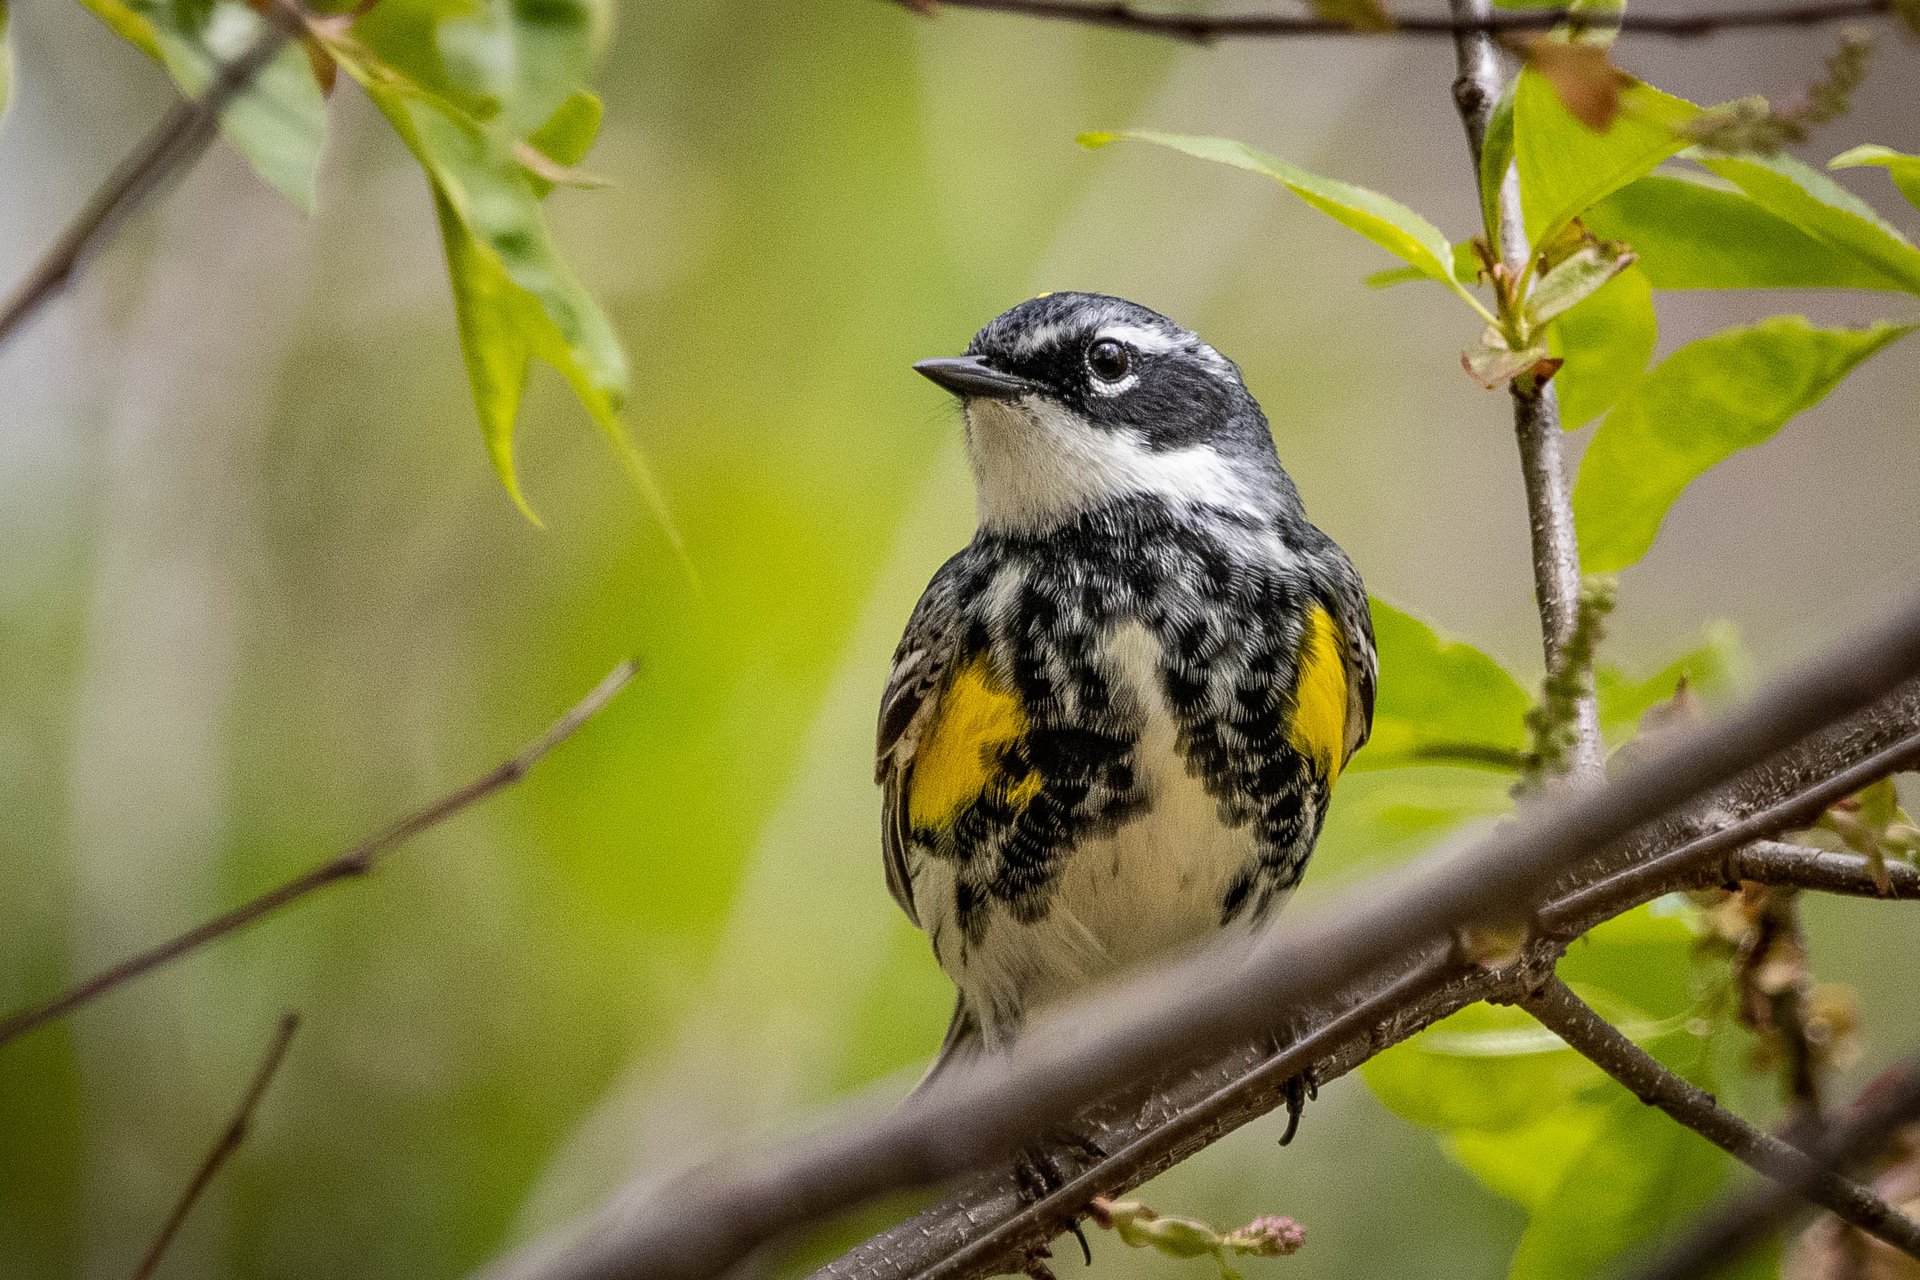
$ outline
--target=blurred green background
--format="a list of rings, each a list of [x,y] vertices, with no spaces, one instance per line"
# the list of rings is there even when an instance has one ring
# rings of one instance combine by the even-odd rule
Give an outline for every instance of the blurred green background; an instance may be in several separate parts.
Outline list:
[[[956,12],[925,22],[875,0],[768,6],[625,4],[599,76],[608,125],[589,164],[615,187],[553,197],[560,236],[623,333],[636,374],[630,420],[668,495],[697,586],[555,376],[538,377],[521,425],[521,478],[546,527],[522,519],[489,471],[474,422],[424,182],[391,134],[343,81],[315,219],[304,219],[219,147],[0,359],[0,1008],[21,1004],[303,867],[506,755],[628,653],[646,663],[637,685],[518,789],[417,842],[378,873],[0,1051],[0,1275],[27,1278],[125,1275],[238,1094],[281,1008],[308,1018],[257,1130],[175,1249],[171,1275],[456,1277],[594,1206],[618,1184],[804,1126],[820,1107],[875,1081],[904,1092],[944,1030],[949,987],[882,887],[870,722],[892,644],[923,582],[972,527],[955,411],[906,366],[959,348],[995,312],[1044,288],[1120,292],[1189,322],[1242,364],[1315,518],[1349,548],[1374,591],[1538,674],[1524,519],[1505,403],[1460,375],[1456,353],[1472,336],[1439,290],[1360,288],[1385,257],[1256,178],[1147,149],[1083,153],[1076,131],[1133,125],[1228,135],[1403,198],[1464,237],[1475,206],[1441,41],[1187,47]],[[1737,623],[1761,675],[1818,646],[1913,580],[1920,560],[1920,371],[1905,351],[1866,366],[1831,400],[1690,490],[1649,559],[1626,576],[1612,654],[1628,667],[1655,667],[1720,617]],[[1289,1150],[1261,1123],[1150,1187],[1154,1204],[1227,1222],[1275,1211],[1306,1223],[1308,1249],[1261,1274],[1500,1276],[1523,1220],[1348,1078],[1327,1089]],[[160,73],[74,5],[14,6],[17,86],[0,138],[0,276],[14,277],[173,95]],[[1869,1050],[1850,1081],[1920,1037],[1911,916],[1875,904],[1818,903],[1812,915],[1818,972],[1860,988]],[[1622,65],[1696,101],[1760,91],[1790,99],[1826,48],[1811,36],[1773,35],[1622,49]],[[1349,780],[1305,899],[1418,849],[1422,797],[1451,783],[1432,769]],[[1731,321],[1799,308],[1829,322],[1881,315],[1884,299],[1663,295],[1663,349]],[[1914,148],[1915,54],[1890,48],[1821,156],[1860,140]],[[1103,1275],[1205,1274],[1096,1240]]]

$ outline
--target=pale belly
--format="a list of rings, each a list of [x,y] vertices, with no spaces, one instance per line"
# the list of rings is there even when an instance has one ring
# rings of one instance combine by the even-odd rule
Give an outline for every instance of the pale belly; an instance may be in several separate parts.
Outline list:
[[[989,1047],[1032,1013],[1138,964],[1196,944],[1219,933],[1227,887],[1256,852],[1251,823],[1229,828],[1221,821],[1218,804],[1177,752],[1175,724],[1165,705],[1156,673],[1159,648],[1145,629],[1134,625],[1120,632],[1107,649],[1111,672],[1129,685],[1145,713],[1145,726],[1133,763],[1149,797],[1137,815],[1109,835],[1084,840],[1070,855],[1044,918],[1025,924],[1006,912],[997,912],[963,957],[941,945],[943,930],[935,927],[936,952],[981,1022]],[[950,876],[936,872],[923,899],[916,876],[916,899],[926,901],[935,916],[950,915]]]

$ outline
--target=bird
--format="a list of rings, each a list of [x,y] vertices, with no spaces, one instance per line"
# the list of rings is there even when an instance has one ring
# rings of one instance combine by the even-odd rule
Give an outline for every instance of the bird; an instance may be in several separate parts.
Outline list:
[[[948,1033],[928,1079],[954,1060],[1009,1047],[1036,1013],[1117,974],[1229,931],[1262,928],[1302,877],[1340,772],[1370,732],[1379,671],[1364,585],[1348,554],[1310,521],[1239,368],[1191,331],[1149,308],[1101,293],[1053,292],[1019,303],[982,327],[960,357],[923,360],[913,368],[960,401],[979,519],[973,539],[936,571],[906,623],[880,703],[876,752],[886,884],[958,991]]]

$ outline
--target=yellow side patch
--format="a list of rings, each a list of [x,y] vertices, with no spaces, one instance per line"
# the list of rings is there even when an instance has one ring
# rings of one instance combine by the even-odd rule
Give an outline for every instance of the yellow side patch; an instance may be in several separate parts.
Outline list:
[[[1323,767],[1330,785],[1336,779],[1344,763],[1348,689],[1346,669],[1342,653],[1343,639],[1337,626],[1323,607],[1314,606],[1308,616],[1305,636],[1299,659],[1295,695],[1295,716],[1289,737],[1297,750]]]
[[[909,820],[916,827],[941,827],[995,783],[1007,787],[1006,797],[1016,807],[1023,806],[1038,794],[1043,780],[1033,772],[1013,783],[999,775],[999,756],[1027,729],[1027,719],[1016,696],[995,677],[984,654],[959,667],[943,691],[932,722],[915,752],[908,801]]]

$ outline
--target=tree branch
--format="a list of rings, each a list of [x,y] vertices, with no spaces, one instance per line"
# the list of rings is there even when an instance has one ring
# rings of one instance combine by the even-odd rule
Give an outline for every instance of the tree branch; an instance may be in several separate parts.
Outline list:
[[[1078,3],[1073,0],[894,0],[906,8],[929,14],[944,6],[1063,21],[1203,44],[1221,39],[1396,35],[1450,37],[1466,33],[1504,34],[1548,30],[1584,16],[1565,9],[1542,9],[1446,19],[1416,14],[1395,15],[1386,31],[1358,31],[1349,22],[1303,14],[1184,14],[1139,9],[1125,3]],[[1895,0],[1831,0],[1827,2],[1764,8],[1664,13],[1608,14],[1605,23],[1622,31],[1676,38],[1693,38],[1736,29],[1803,27],[1893,14]]]
[[[1679,861],[1671,879],[1718,883],[1728,827],[1771,807],[1784,823],[1804,811],[1806,791],[1828,775],[1914,737],[1920,729],[1920,682],[1900,686],[1920,665],[1920,600],[1891,627],[1800,670],[1742,711],[1705,726],[1602,787],[1558,797],[1458,856],[1433,855],[1343,895],[1330,907],[1241,949],[1224,942],[1200,957],[1158,970],[1040,1021],[1008,1053],[956,1068],[892,1113],[873,1115],[766,1155],[716,1162],[611,1217],[571,1248],[511,1274],[570,1280],[643,1274],[660,1279],[714,1275],[776,1237],[888,1192],[937,1183],[997,1159],[1097,1100],[1138,1090],[1191,1062],[1230,1053],[1330,1000],[1383,986],[1447,959],[1448,940],[1456,928],[1524,919],[1547,898],[1612,879],[1626,893],[1660,891],[1615,866],[1671,855],[1691,839],[1698,868]],[[1485,995],[1505,975],[1459,980],[1386,1018],[1340,1048],[1336,1073],[1425,1022]],[[941,1260],[990,1227],[995,1215],[968,1211],[937,1240]],[[1574,933],[1633,904],[1602,896],[1589,898],[1589,917],[1561,914]],[[866,1262],[848,1274],[869,1277],[921,1273],[878,1267]],[[1552,934],[1529,953],[1536,966],[1558,950]],[[1149,1128],[1171,1119],[1152,1102],[1140,1113]],[[1236,1078],[1231,1066],[1202,1090],[1208,1096]],[[1177,1159],[1212,1140],[1204,1131],[1172,1154]],[[901,1252],[937,1266],[908,1238]],[[1824,727],[1828,730],[1802,751],[1785,750]],[[1210,1122],[1213,1137],[1248,1117]],[[1640,841],[1618,842],[1662,818]],[[924,1218],[907,1230],[931,1240]]]
[[[1909,863],[1888,861],[1885,866],[1887,879],[1883,888],[1869,859],[1861,855],[1828,851],[1780,841],[1760,840],[1736,852],[1728,861],[1734,878],[1770,885],[1789,886],[1839,895],[1906,900],[1920,899],[1920,869]]]
[[[1528,513],[1536,597],[1541,621],[1543,652],[1550,683],[1571,683],[1571,740],[1566,762],[1573,778],[1589,784],[1603,776],[1604,754],[1590,663],[1572,665],[1570,648],[1581,618],[1580,560],[1573,522],[1571,493],[1563,456],[1557,393],[1551,382],[1524,373],[1509,384]],[[1503,74],[1489,24],[1493,21],[1492,0],[1448,0],[1454,21],[1457,74],[1452,93],[1468,138],[1475,190],[1479,190],[1483,144],[1491,113],[1502,92]],[[1501,178],[1495,223],[1485,227],[1488,243],[1498,247],[1508,272],[1517,279],[1527,268],[1529,252],[1517,176],[1510,170]]]
[[[1862,1162],[1887,1143],[1902,1127],[1920,1118],[1920,1058],[1913,1058],[1888,1071],[1869,1085],[1843,1120],[1809,1151],[1810,1158],[1797,1175],[1784,1181],[1770,1181],[1709,1216],[1635,1276],[1635,1280],[1704,1280],[1735,1264],[1798,1206],[1815,1182],[1835,1170]]]
[[[4,347],[37,310],[67,286],[132,213],[174,173],[195,163],[213,138],[224,110],[249,88],[295,34],[297,19],[276,4],[266,7],[265,25],[254,41],[233,60],[220,66],[210,85],[200,98],[178,102],[126,157],[16,285],[0,309],[0,349]]]
[[[1113,1156],[1037,1204],[1022,1205],[1006,1177],[977,1180],[944,1203],[872,1239],[816,1274],[814,1280],[971,1280],[1007,1269],[1007,1262],[1057,1235],[1093,1194],[1122,1194],[1279,1105],[1278,1084],[1309,1067],[1326,1083],[1429,1024],[1475,1001],[1525,992],[1524,975],[1552,962],[1540,949],[1570,941],[1594,924],[1669,892],[1719,886],[1736,867],[1740,876],[1865,896],[1878,894],[1866,858],[1752,839],[1752,832],[1793,828],[1861,785],[1862,768],[1888,773],[1920,758],[1920,688],[1874,714],[1805,742],[1780,763],[1749,774],[1710,802],[1712,822],[1679,826],[1633,841],[1622,868],[1569,888],[1537,914],[1534,965],[1495,974],[1460,967],[1443,947],[1409,960],[1404,977],[1352,1002],[1346,1014],[1312,1013],[1300,1038],[1270,1058],[1233,1054],[1171,1082],[1131,1114],[1099,1118],[1102,1145]],[[1903,866],[1896,875],[1896,896],[1920,896],[1920,873]],[[1648,864],[1664,868],[1658,880],[1641,873]]]
[[[300,1022],[298,1014],[290,1012],[282,1016],[275,1033],[250,1083],[227,1126],[209,1150],[133,1274],[133,1280],[149,1280],[184,1223],[215,1176],[246,1138],[259,1105],[281,1065]]]
[[[600,711],[629,683],[639,668],[636,660],[623,661],[541,736],[512,757],[472,781],[417,810],[345,852],[184,933],[117,964],[53,998],[0,1018],[0,1046],[59,1018],[164,965],[260,921],[334,883],[367,875],[390,850],[524,778],[529,769]]]
[[[1868,1188],[1830,1169],[1821,1169],[1805,1152],[1760,1130],[1720,1106],[1712,1095],[1667,1069],[1589,1007],[1556,976],[1518,1002],[1523,1009],[1640,1099],[1718,1146],[1763,1176],[1794,1185],[1804,1197],[1826,1208],[1850,1224],[1910,1256],[1920,1259],[1920,1224],[1896,1210]]]

